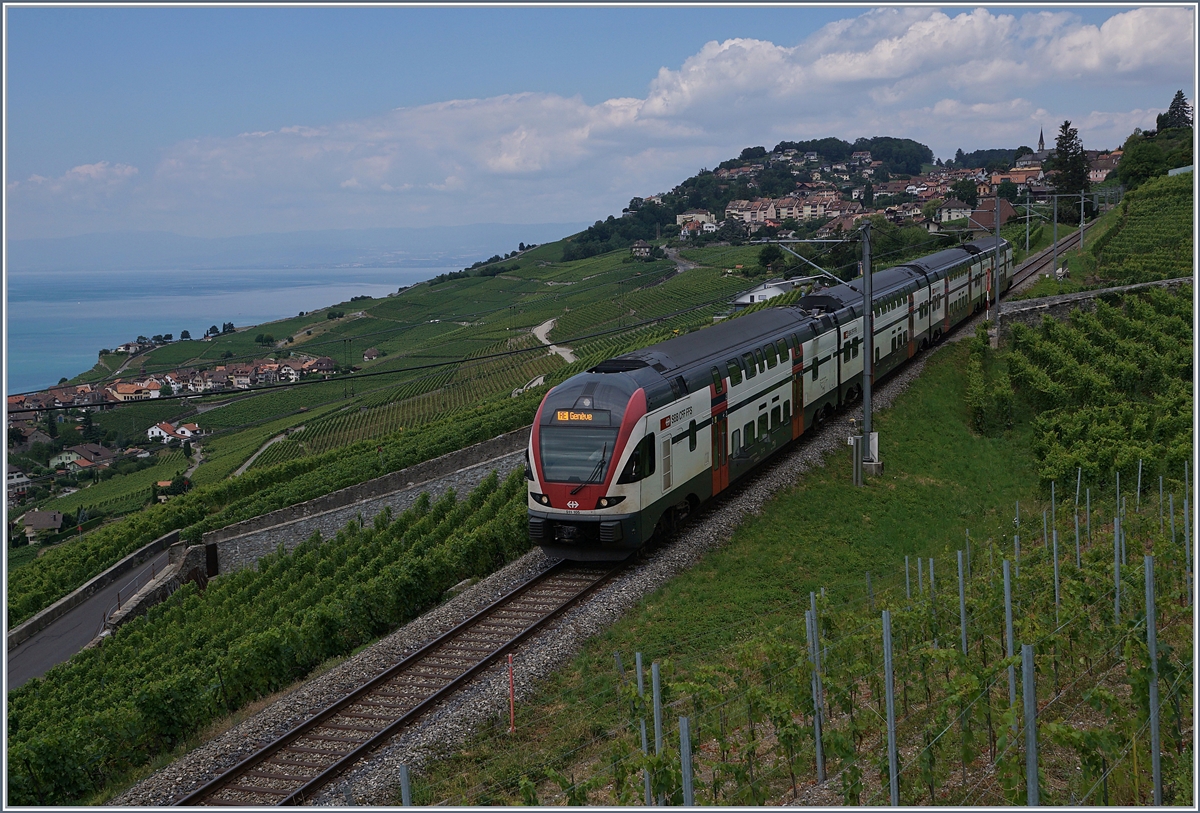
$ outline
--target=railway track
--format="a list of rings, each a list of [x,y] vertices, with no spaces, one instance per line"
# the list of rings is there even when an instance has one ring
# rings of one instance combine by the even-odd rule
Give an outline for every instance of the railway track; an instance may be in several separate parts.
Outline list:
[[[300,804],[360,759],[409,726],[470,681],[478,673],[610,579],[621,567],[594,568],[560,562],[431,642],[364,685],[296,727],[213,780],[174,802],[176,806],[254,806]]]
[[[1054,247],[1050,246],[1028,260],[1017,270],[1011,285],[1015,287],[1022,284],[1031,278],[1048,270],[1053,272],[1053,265],[1055,254]],[[1079,244],[1080,233],[1076,231],[1058,241],[1058,248],[1057,253],[1060,257],[1067,251],[1077,248]]]

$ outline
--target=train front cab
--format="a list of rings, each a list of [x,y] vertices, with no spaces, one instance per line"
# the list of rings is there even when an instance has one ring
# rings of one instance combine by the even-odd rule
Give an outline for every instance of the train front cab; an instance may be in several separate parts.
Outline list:
[[[624,559],[641,546],[648,535],[640,509],[638,481],[654,472],[655,452],[645,434],[646,393],[635,377],[627,373],[580,373],[548,392],[535,419],[527,455],[529,537],[551,556],[579,561]]]

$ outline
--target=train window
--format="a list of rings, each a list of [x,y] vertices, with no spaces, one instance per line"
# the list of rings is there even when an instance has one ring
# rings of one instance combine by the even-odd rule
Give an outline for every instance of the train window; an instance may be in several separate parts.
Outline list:
[[[799,339],[796,333],[791,333],[789,345],[799,354],[801,346]]]
[[[851,346],[848,342],[843,345],[843,363],[848,363],[850,360]]]
[[[758,417],[758,436],[760,440],[765,440],[769,430],[768,415],[765,413]]]
[[[748,379],[756,376],[757,372],[757,366],[753,354],[749,352],[743,354],[742,358],[746,371],[746,375]]]
[[[743,430],[745,447],[747,448],[755,443],[755,423],[752,421],[745,424]]]
[[[731,439],[731,451],[735,454],[741,449],[741,430],[736,429],[732,432]]]
[[[783,415],[785,422],[791,422],[791,405],[790,400],[786,400],[783,404]]]
[[[771,416],[771,420],[772,428],[777,428],[782,422],[782,412],[779,406],[772,407]]]
[[[769,344],[764,347],[764,353],[768,369],[778,365],[778,354],[774,344]]]
[[[727,363],[727,368],[729,376],[730,386],[736,386],[741,383],[742,379],[741,369],[737,360],[735,359],[730,359]]]
[[[776,343],[777,348],[780,360],[785,362],[790,360],[790,356],[787,344],[784,339],[779,339]]]
[[[764,355],[762,350],[756,348],[753,352],[757,361],[757,365],[760,372],[765,372],[766,366]]]
[[[897,337],[893,335],[891,339],[891,352],[895,352],[897,348]]]
[[[856,339],[852,346],[852,357],[856,359],[859,355],[859,343]]]
[[[720,392],[722,388],[722,380],[719,369],[714,365],[711,369],[712,382],[717,392]]]
[[[698,430],[696,421],[690,421],[688,437],[689,437],[689,451],[695,451],[697,447],[697,440]]]
[[[879,347],[875,347],[875,360],[877,363],[880,359],[880,354],[881,352]]]
[[[639,442],[618,479],[618,483],[633,483],[653,474],[655,470],[655,433],[650,433]]]

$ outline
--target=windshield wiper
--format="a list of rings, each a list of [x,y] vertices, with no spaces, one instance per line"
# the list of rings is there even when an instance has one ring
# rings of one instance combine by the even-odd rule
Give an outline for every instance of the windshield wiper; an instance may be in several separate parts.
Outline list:
[[[603,445],[601,458],[587,480],[583,481],[570,492],[573,495],[579,492],[585,485],[597,482],[596,477],[602,473],[606,460],[607,442]]]

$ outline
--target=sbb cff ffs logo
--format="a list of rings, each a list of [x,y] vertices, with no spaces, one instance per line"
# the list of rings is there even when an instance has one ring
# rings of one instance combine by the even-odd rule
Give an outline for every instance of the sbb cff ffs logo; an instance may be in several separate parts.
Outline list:
[[[693,413],[693,407],[688,407],[680,411],[664,417],[660,420],[660,432],[671,427],[673,423],[677,423],[691,417]]]
[[[566,503],[569,509],[576,509],[579,507],[579,503],[573,500]]]

